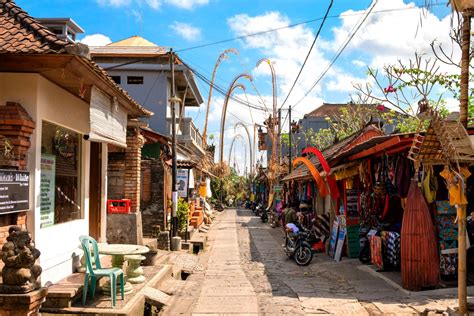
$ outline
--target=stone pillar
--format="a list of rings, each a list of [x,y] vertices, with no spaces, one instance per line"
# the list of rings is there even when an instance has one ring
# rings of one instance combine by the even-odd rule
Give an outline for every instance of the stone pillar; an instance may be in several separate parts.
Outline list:
[[[127,145],[125,157],[125,193],[124,191],[125,198],[131,200],[131,212],[136,213],[140,211],[140,200],[141,178],[141,150],[145,142],[144,137],[140,133],[139,128],[129,128],[127,131],[127,140],[126,138]]]
[[[158,237],[157,244],[157,248],[161,250],[165,250],[169,251],[170,249],[170,233],[167,231],[161,231]]]

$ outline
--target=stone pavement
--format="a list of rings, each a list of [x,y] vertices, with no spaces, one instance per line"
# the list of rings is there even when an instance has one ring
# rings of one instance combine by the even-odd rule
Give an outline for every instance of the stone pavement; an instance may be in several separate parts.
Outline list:
[[[210,247],[198,257],[204,269],[195,271],[174,294],[172,306],[162,314],[167,315],[234,314],[285,315],[347,314],[356,315],[434,315],[445,314],[456,306],[456,289],[445,289],[415,293],[406,291],[392,282],[388,282],[377,273],[357,260],[344,258],[339,262],[334,261],[324,254],[315,254],[312,263],[306,267],[300,267],[287,258],[282,248],[283,236],[281,229],[272,229],[268,224],[264,224],[248,210],[237,210],[229,209],[222,213],[214,226],[210,229],[208,237]],[[470,288],[467,293],[472,295]]]
[[[199,298],[193,311],[193,315],[214,313],[219,314],[256,314],[258,310],[256,294],[240,264],[240,255],[237,236],[236,217],[236,210],[229,210],[224,213],[217,226],[214,227],[215,233],[215,239],[211,249],[208,261],[204,280]]]

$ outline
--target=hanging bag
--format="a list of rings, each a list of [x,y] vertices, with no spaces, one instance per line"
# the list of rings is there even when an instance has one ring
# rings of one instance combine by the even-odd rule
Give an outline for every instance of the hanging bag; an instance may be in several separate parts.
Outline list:
[[[383,164],[383,159],[378,166],[376,176],[376,180],[374,184],[374,194],[376,198],[384,198],[386,194],[386,189],[383,177],[384,179]]]
[[[389,167],[388,158],[385,154],[383,159],[385,163],[383,169],[386,193],[391,197],[395,196],[398,192],[396,186],[395,186],[390,178],[389,173]]]

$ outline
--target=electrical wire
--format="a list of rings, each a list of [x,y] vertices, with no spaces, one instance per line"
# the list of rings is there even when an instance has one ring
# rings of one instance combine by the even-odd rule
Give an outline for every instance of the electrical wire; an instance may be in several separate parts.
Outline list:
[[[179,52],[183,52],[192,50],[216,45],[228,42],[234,41],[264,34],[278,31],[283,29],[290,28],[311,23],[319,21],[323,19],[323,16],[318,18],[312,19],[276,28],[263,31],[240,36],[199,45],[176,50],[175,53]],[[444,2],[442,3],[438,3],[427,5],[416,6],[403,8],[389,9],[381,10],[373,12],[372,14],[376,14],[390,12],[403,11],[415,9],[432,7],[444,5],[448,5],[448,2]],[[157,51],[155,56],[140,58],[136,60],[123,63],[112,66],[104,69],[108,70],[131,64],[140,62],[155,58],[161,56],[165,56],[169,54],[169,52],[159,54],[158,55],[159,51]],[[361,15],[365,13],[348,13],[344,14],[331,15],[327,17],[328,19]],[[166,49],[167,48],[161,47],[160,50]]]
[[[313,41],[311,45],[303,63],[301,66],[296,78],[295,79],[290,89],[281,106],[280,105],[280,110],[286,103],[286,102],[291,94],[303,70],[310,55],[317,40],[318,39],[323,26],[324,25],[331,8],[333,4],[333,0],[331,0],[331,1],[328,7],[321,23]]]
[[[329,64],[313,84],[310,89],[306,92],[302,98],[297,101],[294,105],[294,107],[298,106],[312,91],[320,81],[326,74],[342,53],[361,27],[372,11],[375,6],[378,2],[378,0],[375,0],[372,4],[366,11],[364,16],[359,19],[360,23],[358,22],[345,41],[342,45],[338,50],[338,51]]]
[[[197,45],[196,46],[179,49],[175,51],[176,53],[181,52],[217,45],[238,40],[244,39],[250,37],[262,35],[269,33],[278,31],[283,29],[290,28],[311,23],[319,21],[323,19],[323,17],[320,17],[312,19],[292,24],[290,24],[280,27],[263,31],[248,34],[231,38],[220,40],[213,42]],[[445,2],[443,3],[438,3],[427,5],[409,7],[405,8],[389,9],[377,11],[373,13],[381,13],[399,11],[409,10],[413,9],[433,7],[436,6],[445,5],[449,2]],[[351,16],[363,15],[365,13],[349,13],[347,14],[340,14],[329,16],[327,18],[338,18],[342,17]]]
[[[186,63],[183,60],[183,65],[190,71],[209,86],[212,85],[214,90],[218,91],[222,95],[226,96],[227,92],[224,88],[214,83],[204,75],[195,69],[191,67]],[[256,110],[260,111],[267,112],[267,110],[261,106],[251,103],[250,103],[245,100],[243,100],[240,98],[232,95],[228,97],[230,98],[230,99],[239,103],[243,105],[248,106],[253,109]]]

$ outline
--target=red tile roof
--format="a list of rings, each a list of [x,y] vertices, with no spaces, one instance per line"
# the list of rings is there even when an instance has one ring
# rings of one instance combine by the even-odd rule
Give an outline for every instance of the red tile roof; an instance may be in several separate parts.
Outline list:
[[[29,15],[19,7],[12,0],[0,0],[0,53],[64,53],[68,47],[74,46],[74,44],[58,38],[57,36]]]
[[[74,55],[86,62],[91,71],[101,78],[106,80],[107,84],[111,86],[120,94],[124,95],[130,104],[143,116],[150,116],[154,114],[149,111],[136,102],[128,93],[115,83],[105,70],[89,59],[89,49],[87,45],[80,43],[73,43],[61,39],[47,28],[15,4],[14,0],[0,0],[0,54],[57,54]]]
[[[329,116],[330,117],[340,117],[340,109],[353,107],[355,109],[370,109],[372,110],[376,108],[376,105],[370,104],[357,104],[353,103],[337,104],[323,103],[322,105],[310,112],[304,115],[307,117],[320,117],[324,118]],[[386,106],[383,112],[391,111]]]

